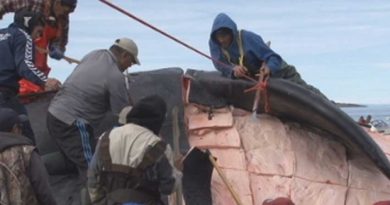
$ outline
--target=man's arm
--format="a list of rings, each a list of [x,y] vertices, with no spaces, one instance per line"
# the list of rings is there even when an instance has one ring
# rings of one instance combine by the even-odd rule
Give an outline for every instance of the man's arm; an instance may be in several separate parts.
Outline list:
[[[31,37],[28,34],[21,30],[15,37],[15,60],[17,71],[21,77],[25,78],[30,81],[42,87],[47,91],[54,90],[58,90],[61,84],[58,80],[53,78],[49,78],[35,66],[33,59],[34,54],[32,53],[35,51]]]
[[[244,42],[247,41],[246,44],[251,45],[256,45],[254,51],[255,56],[259,59],[266,62],[267,65],[271,72],[273,73],[281,69],[282,62],[282,58],[269,47],[263,40],[260,36],[254,33],[250,32],[246,31],[248,32],[245,32],[245,38]]]
[[[181,182],[181,173],[171,165],[166,157],[167,156],[163,156],[157,163],[157,167],[159,186],[159,190],[162,194],[167,195],[171,194],[171,193],[175,192]]]
[[[36,151],[33,151],[31,155],[30,162],[30,164],[27,170],[27,175],[30,180],[30,181],[35,192],[38,200],[42,205],[56,205],[57,203],[51,191],[50,184],[49,185],[48,175],[44,166],[40,158],[40,157]]]
[[[19,32],[15,35],[15,61],[17,69],[19,75],[28,80],[34,82],[34,83],[43,87],[46,83],[47,79],[46,75],[37,68],[34,64],[33,55],[34,57],[34,50],[33,43],[31,38],[27,33],[20,29],[19,28]]]
[[[67,15],[65,16],[60,18],[61,23],[62,27],[62,32],[60,38],[58,40],[60,46],[63,51],[67,50],[66,49],[66,46],[68,42],[69,28],[69,15]]]
[[[54,39],[50,39],[49,50],[49,56],[54,59],[59,60],[63,58],[66,50],[66,46],[68,42],[69,24],[69,15],[64,16],[58,17],[57,24],[58,24],[57,29],[59,29],[59,36],[58,36]]]
[[[159,184],[159,190],[162,194],[167,195],[168,195],[176,191],[176,190],[181,183],[182,174],[175,166],[173,160],[173,153],[169,145],[167,145],[166,150],[163,156],[157,161],[156,165],[157,173],[157,177]]]
[[[213,60],[212,59],[215,68],[221,72],[223,76],[230,78],[234,77],[233,72],[234,66],[236,65],[230,65],[230,63],[224,57],[221,52],[220,47],[217,45],[211,40],[209,40],[209,47],[211,56]]]
[[[91,203],[96,204],[103,203],[102,200],[104,200],[106,195],[105,189],[104,189],[102,184],[98,173],[100,172],[99,163],[97,159],[100,151],[101,150],[97,149],[90,163],[87,174],[88,182],[87,180],[88,191],[90,196],[91,202]],[[99,140],[96,147],[100,147],[101,141],[99,137]],[[102,137],[104,134],[103,132]]]

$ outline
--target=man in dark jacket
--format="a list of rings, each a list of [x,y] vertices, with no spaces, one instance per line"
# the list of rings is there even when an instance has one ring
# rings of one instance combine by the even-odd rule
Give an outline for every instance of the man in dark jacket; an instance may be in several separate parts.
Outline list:
[[[51,192],[49,184],[47,172],[35,148],[30,140],[21,135],[21,124],[24,119],[11,109],[7,108],[0,108],[0,192],[0,201],[4,204],[19,204],[42,205],[53,205],[57,204]]]
[[[252,32],[244,30],[239,31],[235,22],[227,15],[221,12],[214,20],[210,36],[209,45],[211,56],[216,61],[213,61],[215,68],[221,72],[223,76],[231,78],[241,78],[246,75],[257,79],[256,75],[261,72],[265,76],[280,78],[286,79],[301,85],[326,98],[318,89],[306,83],[300,76],[295,67],[288,64],[276,53],[268,46],[264,42],[260,36]]]
[[[142,99],[136,103],[126,117],[126,124],[122,126],[105,133],[99,140],[96,152],[90,165],[88,179],[88,187],[91,198],[92,204],[108,204],[161,205],[160,194],[168,195],[175,191],[177,187],[181,182],[181,173],[174,167],[172,151],[169,145],[165,144],[158,135],[165,119],[166,109],[166,104],[161,97],[154,95]]]
[[[5,13],[12,12],[16,12],[21,9],[26,9],[33,12],[39,12],[44,15],[46,23],[42,35],[34,41],[37,51],[34,58],[36,67],[43,73],[48,76],[51,69],[48,64],[48,55],[52,58],[59,60],[63,58],[67,43],[68,43],[69,23],[69,15],[76,9],[77,0],[4,0],[0,6],[0,19]],[[37,92],[42,92],[43,90],[34,84],[35,82],[25,78],[20,81],[20,95]]]
[[[7,107],[13,109],[19,114],[27,114],[25,107],[20,103],[17,97],[19,86],[18,81],[22,78],[28,79],[46,90],[51,90],[58,89],[60,85],[59,81],[55,79],[48,79],[42,72],[38,70],[33,61],[34,51],[33,39],[39,37],[42,32],[44,24],[44,19],[43,15],[25,10],[21,10],[15,14],[14,22],[8,28],[0,29],[0,107]],[[35,141],[31,127],[29,122],[27,121],[24,128],[24,135],[30,138],[35,145]]]

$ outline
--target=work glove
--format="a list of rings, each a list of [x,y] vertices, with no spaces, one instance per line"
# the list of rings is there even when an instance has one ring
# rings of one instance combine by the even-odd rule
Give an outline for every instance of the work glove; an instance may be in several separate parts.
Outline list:
[[[49,55],[52,59],[53,58],[57,60],[61,60],[64,56],[64,51],[61,49],[60,48],[58,45],[51,45],[49,48]]]

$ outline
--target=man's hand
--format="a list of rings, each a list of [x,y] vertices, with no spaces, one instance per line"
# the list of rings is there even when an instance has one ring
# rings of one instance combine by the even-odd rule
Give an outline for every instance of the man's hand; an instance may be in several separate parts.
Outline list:
[[[245,67],[237,65],[238,66],[236,66],[233,68],[234,76],[238,78],[243,77],[245,74],[246,76],[247,71]]]
[[[271,73],[270,68],[266,65],[268,64],[263,64],[265,65],[261,67],[260,71],[260,75],[262,75],[265,80],[267,78],[270,77]]]
[[[52,78],[48,78],[48,79],[45,84],[45,91],[48,91],[59,90],[61,86],[61,82],[59,80]]]

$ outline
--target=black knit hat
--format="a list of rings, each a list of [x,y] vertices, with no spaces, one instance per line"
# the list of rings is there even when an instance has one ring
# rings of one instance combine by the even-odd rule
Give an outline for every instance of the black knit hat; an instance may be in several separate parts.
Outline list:
[[[45,18],[43,14],[39,12],[37,12],[29,11],[26,7],[15,12],[14,17],[14,23],[18,26],[24,30],[30,35],[33,29],[33,28],[39,25],[44,26],[45,24]]]
[[[16,124],[20,124],[28,120],[26,116],[24,115],[19,115],[13,110],[9,108],[0,108],[0,132],[10,132],[14,126]]]
[[[165,119],[166,111],[167,109],[165,101],[160,97],[156,95],[152,95],[144,98],[137,102],[128,114],[126,118],[127,123],[133,123],[147,128],[157,135],[159,133],[163,123]]]

